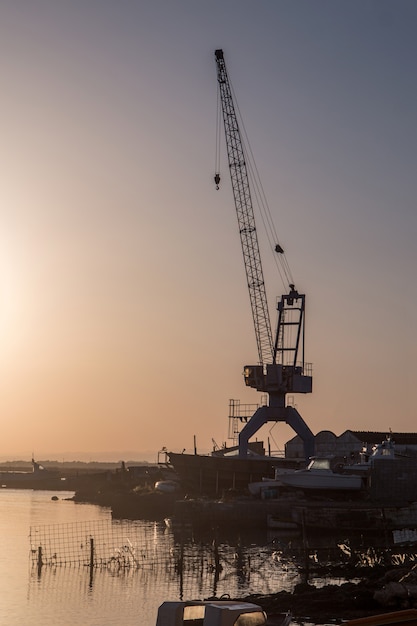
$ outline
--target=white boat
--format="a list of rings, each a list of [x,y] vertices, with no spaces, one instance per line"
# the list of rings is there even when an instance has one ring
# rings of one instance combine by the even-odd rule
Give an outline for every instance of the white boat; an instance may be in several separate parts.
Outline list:
[[[305,489],[354,490],[360,490],[376,459],[382,459],[390,461],[395,459],[395,445],[389,434],[384,441],[371,447],[365,446],[360,453],[360,461],[340,466],[340,471],[335,472],[332,468],[332,457],[313,457],[307,469],[297,470],[288,468],[276,467],[274,478],[265,478],[261,481],[249,483],[248,488],[250,493],[255,496],[262,497],[273,490],[283,486],[292,486]]]
[[[395,459],[395,445],[389,434],[386,439],[379,444],[374,445],[370,451],[365,447],[360,454],[360,462],[341,466],[340,471],[336,472],[332,469],[331,461],[331,457],[314,457],[306,469],[296,471],[290,474],[284,475],[280,475],[280,480],[282,484],[303,489],[330,490],[341,491],[352,491],[359,490],[363,487],[365,479],[376,460],[381,458],[385,460],[391,461]]]
[[[298,470],[290,474],[283,475],[279,478],[284,485],[304,489],[329,490],[334,490],[339,491],[343,490],[350,491],[359,490],[362,486],[362,479],[360,475],[344,473],[336,473],[331,468],[331,459],[323,457],[315,457],[305,470]]]

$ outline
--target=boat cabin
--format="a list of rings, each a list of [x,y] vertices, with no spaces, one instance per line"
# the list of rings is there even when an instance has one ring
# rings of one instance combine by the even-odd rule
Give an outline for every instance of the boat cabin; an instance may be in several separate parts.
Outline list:
[[[312,457],[312,459],[309,464],[307,468],[307,470],[311,471],[312,470],[318,470],[322,471],[323,470],[332,471],[331,463],[331,459],[326,457]]]
[[[220,601],[191,601],[187,602],[175,601],[169,601],[165,602],[159,607],[156,626],[264,626],[267,620],[266,615],[260,606],[251,603],[234,601],[218,600]]]

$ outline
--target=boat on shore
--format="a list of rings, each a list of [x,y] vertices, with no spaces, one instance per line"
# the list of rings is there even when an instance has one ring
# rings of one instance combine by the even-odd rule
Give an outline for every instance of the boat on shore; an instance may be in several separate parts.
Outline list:
[[[255,496],[265,497],[277,497],[281,487],[290,487],[312,491],[331,491],[335,492],[358,491],[366,487],[368,478],[376,462],[396,460],[395,445],[390,435],[384,441],[369,448],[365,445],[360,453],[358,462],[340,463],[338,457],[331,456],[321,457],[312,457],[307,468],[296,470],[283,467],[276,467],[274,479],[263,477],[261,481],[249,483],[248,488],[250,493]]]
[[[249,482],[262,482],[265,478],[273,480],[275,476],[275,471],[277,467],[294,470],[305,467],[305,461],[301,459],[291,459],[266,455],[262,442],[252,442],[250,446],[248,455],[244,457],[238,456],[238,446],[225,448],[207,455],[167,452],[168,463],[176,472],[184,489],[192,493],[216,496],[227,490],[247,491]]]
[[[356,491],[361,489],[363,484],[361,475],[352,473],[340,473],[333,470],[331,466],[331,459],[317,457],[312,459],[307,468],[290,473],[280,475],[280,482],[285,486],[303,489],[314,490],[351,491]]]

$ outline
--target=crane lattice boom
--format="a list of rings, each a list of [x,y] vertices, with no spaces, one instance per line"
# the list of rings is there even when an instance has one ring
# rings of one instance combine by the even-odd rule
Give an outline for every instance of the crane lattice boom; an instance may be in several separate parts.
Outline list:
[[[242,248],[254,325],[260,364],[272,362],[274,347],[268,306],[255,220],[244,151],[230,85],[222,50],[216,50],[217,73],[220,92],[229,166]]]

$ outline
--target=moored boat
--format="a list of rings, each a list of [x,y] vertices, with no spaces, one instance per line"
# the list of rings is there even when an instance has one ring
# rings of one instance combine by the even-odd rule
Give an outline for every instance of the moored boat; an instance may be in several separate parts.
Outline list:
[[[66,478],[59,473],[58,471],[47,469],[32,458],[32,466],[30,470],[10,470],[0,471],[0,488],[11,488],[15,489],[19,488],[32,489],[67,489]]]

